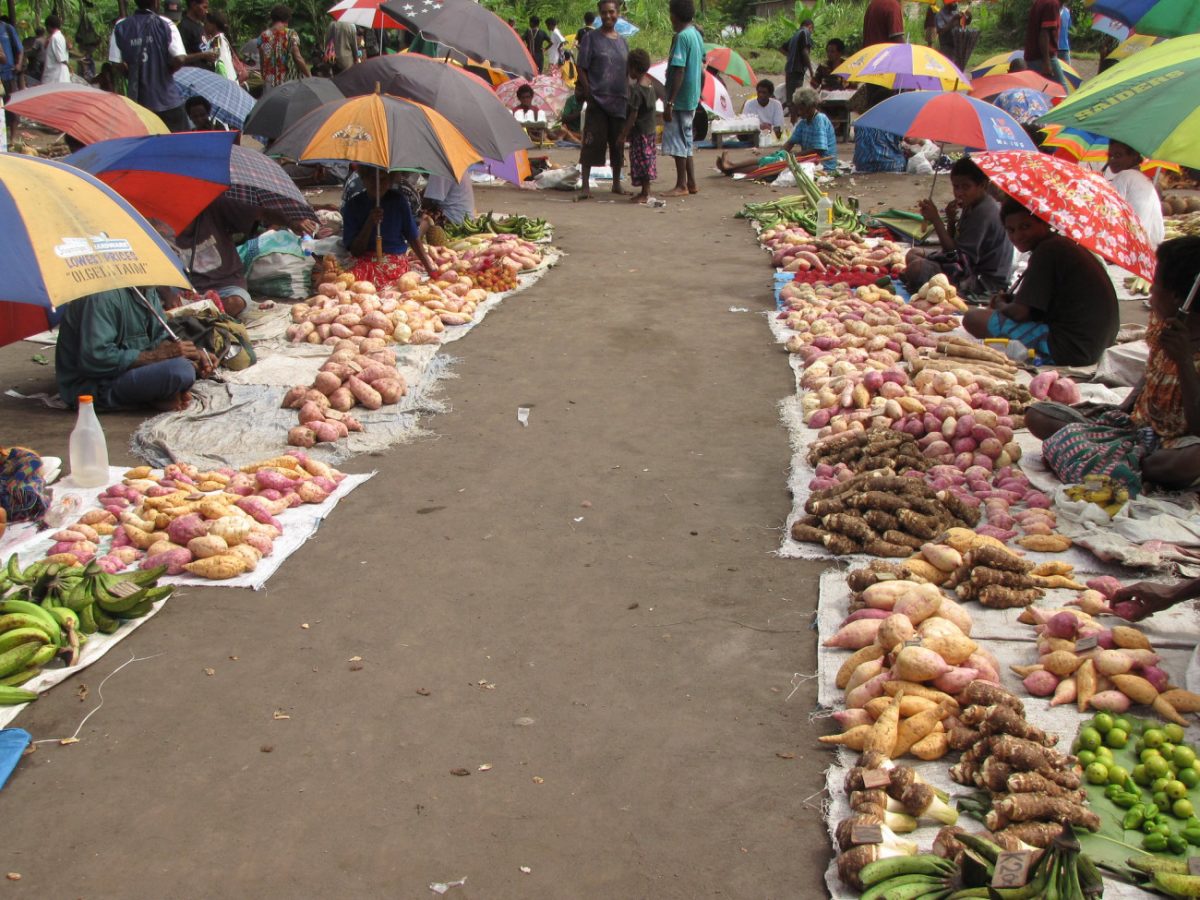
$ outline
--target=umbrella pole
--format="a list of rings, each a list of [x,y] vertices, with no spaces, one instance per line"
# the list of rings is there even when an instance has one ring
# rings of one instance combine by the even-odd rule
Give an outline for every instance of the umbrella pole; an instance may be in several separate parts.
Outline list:
[[[1189,313],[1198,293],[1200,289],[1200,274],[1198,274],[1185,300],[1180,309],[1180,315],[1186,315]]]
[[[929,198],[932,201],[936,185],[938,174],[938,170],[935,165],[934,170],[934,178],[931,187]],[[941,142],[939,145],[939,161],[944,152],[945,142]]]
[[[377,263],[382,263],[383,259],[382,228],[382,221],[377,222],[375,243],[376,259]],[[376,191],[375,200],[377,209],[381,207],[379,169],[375,168],[375,187]]]
[[[181,340],[169,325],[166,320],[141,292],[136,286],[129,289],[131,289],[163,327],[168,335],[170,340],[176,342]]]

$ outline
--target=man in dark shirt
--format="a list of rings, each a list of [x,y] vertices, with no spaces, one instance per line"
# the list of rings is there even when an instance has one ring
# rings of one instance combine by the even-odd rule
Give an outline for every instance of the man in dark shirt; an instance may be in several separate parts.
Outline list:
[[[806,78],[812,71],[811,57],[813,46],[812,34],[814,25],[812,19],[805,19],[799,28],[781,49],[786,56],[785,83],[785,103],[790,106],[794,92],[804,83]]]
[[[116,23],[111,36],[109,61],[120,67],[127,79],[129,97],[157,114],[172,132],[189,130],[189,122],[185,112],[182,93],[173,79],[173,74],[181,65],[185,52],[176,26],[158,13],[158,0],[136,0],[137,11]]]
[[[1034,0],[1029,15],[1024,51],[1024,57],[1029,69],[1057,81],[1069,91],[1058,57],[1059,34],[1061,7],[1058,0]]]
[[[977,338],[1001,337],[1020,342],[1051,366],[1093,365],[1114,341],[1120,322],[1119,304],[1111,279],[1097,258],[1067,237],[1053,233],[1048,225],[1015,200],[1007,198],[1000,209],[1007,234],[1018,251],[1031,253],[1027,267],[1013,293],[995,295],[990,309],[970,309],[963,317],[963,327]]]
[[[899,0],[871,0],[864,14],[863,35],[863,47],[883,43],[903,43],[905,39],[903,16]]]
[[[205,21],[208,11],[208,0],[189,0],[186,11],[180,20],[178,28],[186,53],[183,59],[183,65],[198,67],[215,72],[215,62],[218,57],[218,52],[204,49],[205,33]]]
[[[544,63],[544,49],[552,43],[547,33],[540,28],[540,18],[532,15],[529,20],[529,27],[523,35],[523,39],[533,59],[536,72],[541,73]]]

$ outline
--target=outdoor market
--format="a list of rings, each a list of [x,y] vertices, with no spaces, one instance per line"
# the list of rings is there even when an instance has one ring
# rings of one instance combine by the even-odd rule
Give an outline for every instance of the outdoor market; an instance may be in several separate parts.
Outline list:
[[[0,306],[0,779],[7,889],[102,896],[818,897],[911,900],[1200,896],[1200,159],[1200,5],[1184,0],[800,0],[782,10],[687,1],[515,6],[464,0],[341,0],[330,8],[249,10],[208,0],[122,0],[111,21],[87,7],[10,4],[0,23],[0,201],[9,224]]]

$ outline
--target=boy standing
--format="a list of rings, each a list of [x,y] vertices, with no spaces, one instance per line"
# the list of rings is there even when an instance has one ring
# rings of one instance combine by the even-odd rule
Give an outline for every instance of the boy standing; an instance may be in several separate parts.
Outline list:
[[[676,33],[672,44],[667,75],[667,95],[664,105],[663,153],[675,158],[677,177],[676,186],[665,196],[676,197],[699,193],[694,173],[693,121],[699,105],[704,63],[703,39],[692,23],[695,14],[693,0],[670,0],[669,8],[672,25]]]

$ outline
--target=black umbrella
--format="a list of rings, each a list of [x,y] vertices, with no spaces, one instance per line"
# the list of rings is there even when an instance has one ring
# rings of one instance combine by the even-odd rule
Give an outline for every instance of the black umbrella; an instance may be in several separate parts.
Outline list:
[[[439,43],[468,58],[519,77],[531,78],[538,73],[532,58],[520,36],[501,18],[474,0],[390,0],[380,5],[381,12],[395,19],[427,41]]]
[[[343,99],[345,95],[331,79],[319,77],[311,77],[285,83],[268,90],[256,103],[244,122],[242,130],[247,134],[276,138],[306,114],[327,102]]]
[[[347,97],[374,93],[377,88],[383,93],[400,97],[434,108],[454,124],[483,157],[501,161],[513,153],[532,146],[525,131],[488,85],[477,77],[454,66],[414,54],[402,54],[377,57],[349,68],[331,80]]]

